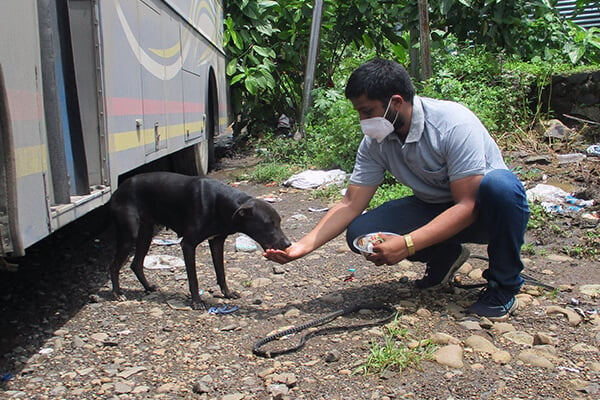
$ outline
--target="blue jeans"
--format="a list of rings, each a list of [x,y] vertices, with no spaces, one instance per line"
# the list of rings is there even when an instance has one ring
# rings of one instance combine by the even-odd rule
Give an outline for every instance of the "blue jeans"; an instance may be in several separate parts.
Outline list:
[[[515,175],[507,170],[494,170],[484,176],[481,181],[477,197],[478,218],[474,223],[448,240],[419,251],[408,260],[430,263],[439,263],[446,254],[457,253],[450,250],[463,243],[488,244],[489,269],[483,273],[486,279],[495,281],[502,286],[517,288],[524,284],[520,273],[524,267],[520,255],[529,216],[529,210],[524,187]],[[454,203],[430,204],[411,196],[387,202],[377,208],[355,218],[347,228],[346,237],[348,244],[353,251],[359,253],[352,243],[357,236],[373,232],[392,232],[400,234],[406,234],[428,223],[438,215],[453,205]],[[446,260],[448,266],[455,260]]]

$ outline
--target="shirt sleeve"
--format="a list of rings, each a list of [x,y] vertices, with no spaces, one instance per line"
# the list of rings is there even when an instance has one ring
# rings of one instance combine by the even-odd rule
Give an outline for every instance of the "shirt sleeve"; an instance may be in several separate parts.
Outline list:
[[[378,186],[383,181],[386,169],[384,165],[375,154],[371,154],[371,146],[377,146],[378,144],[370,138],[363,138],[360,144],[356,156],[354,168],[350,178],[350,184],[365,186]]]
[[[484,137],[489,134],[478,120],[477,123],[463,123],[455,126],[447,136],[445,146],[448,177],[450,182],[469,176],[478,175],[484,175],[486,171],[486,151]]]

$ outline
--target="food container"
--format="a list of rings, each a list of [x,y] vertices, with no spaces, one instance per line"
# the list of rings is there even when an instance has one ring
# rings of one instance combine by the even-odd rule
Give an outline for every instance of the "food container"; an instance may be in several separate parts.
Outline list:
[[[373,245],[376,244],[383,243],[384,239],[382,238],[381,234],[388,235],[394,235],[398,236],[398,234],[389,232],[375,232],[367,234],[357,237],[352,244],[364,255],[369,254],[373,254]]]

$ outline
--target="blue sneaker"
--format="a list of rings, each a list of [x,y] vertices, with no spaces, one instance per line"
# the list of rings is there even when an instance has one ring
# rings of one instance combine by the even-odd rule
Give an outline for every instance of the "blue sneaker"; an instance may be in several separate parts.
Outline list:
[[[431,291],[436,290],[447,284],[448,282],[468,259],[470,256],[470,252],[464,245],[459,245],[454,255],[450,254],[448,255],[447,260],[452,262],[451,264],[439,265],[432,265],[428,264],[425,274],[422,278],[415,281],[415,285],[418,289]]]
[[[486,317],[492,321],[506,321],[512,312],[516,310],[518,306],[518,302],[515,296],[519,290],[500,286],[497,282],[490,280],[486,288],[483,289],[478,300],[466,310],[466,314],[474,314],[480,317]]]

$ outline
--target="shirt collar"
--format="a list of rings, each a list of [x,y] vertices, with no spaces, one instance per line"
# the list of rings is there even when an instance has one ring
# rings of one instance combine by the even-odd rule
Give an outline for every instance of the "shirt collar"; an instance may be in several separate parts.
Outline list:
[[[406,143],[419,141],[423,133],[424,129],[424,123],[425,119],[423,107],[422,102],[420,97],[415,95],[413,99],[413,103],[412,114],[410,124],[410,128],[407,136]]]

